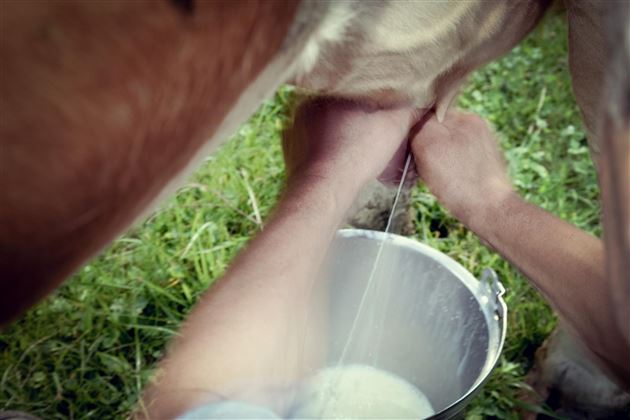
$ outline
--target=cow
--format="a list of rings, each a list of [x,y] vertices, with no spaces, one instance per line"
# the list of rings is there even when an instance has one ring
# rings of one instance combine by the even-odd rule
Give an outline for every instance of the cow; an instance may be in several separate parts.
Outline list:
[[[550,0],[421,2],[299,1],[214,1],[177,0],[124,2],[126,1],[3,2],[1,11],[0,150],[0,274],[0,322],[6,323],[43,297],[175,189],[205,155],[213,152],[281,83],[292,83],[312,93],[367,102],[381,108],[411,106],[443,116],[469,72],[510,50],[539,23],[550,4]],[[584,308],[584,312],[604,321],[615,333],[604,337],[593,328],[580,336],[590,355],[620,383],[630,386],[630,372],[624,358],[630,347],[630,285],[627,274],[630,270],[630,111],[628,3],[565,0],[569,31],[570,68],[576,99],[580,107],[599,174],[603,202],[606,257],[606,281],[598,286],[609,306]],[[579,331],[570,313],[560,311],[568,325]]]

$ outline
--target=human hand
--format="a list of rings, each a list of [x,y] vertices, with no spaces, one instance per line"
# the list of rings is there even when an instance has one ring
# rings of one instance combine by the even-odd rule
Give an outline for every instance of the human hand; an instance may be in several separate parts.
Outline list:
[[[416,122],[420,115],[419,111],[408,108],[389,110],[380,110],[361,104],[348,101],[320,98],[303,103],[296,112],[293,126],[285,132],[283,146],[289,183],[293,182],[297,179],[324,179],[356,191],[369,181],[375,178],[385,170],[388,164],[400,166],[402,162],[391,162],[398,149],[405,147],[409,130]]]
[[[495,135],[485,121],[478,115],[449,110],[442,124],[438,122],[436,117],[432,116],[422,127],[412,140],[411,147],[415,160],[417,173],[442,205],[466,225],[473,224],[477,216],[481,217],[490,207],[498,205],[514,191],[507,175],[505,163]]]

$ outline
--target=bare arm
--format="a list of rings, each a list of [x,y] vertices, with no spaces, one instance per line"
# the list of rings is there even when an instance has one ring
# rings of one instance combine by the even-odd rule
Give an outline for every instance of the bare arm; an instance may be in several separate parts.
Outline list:
[[[255,390],[269,389],[282,390],[306,372],[309,361],[318,355],[302,353],[305,326],[313,281],[336,230],[361,187],[380,173],[405,137],[413,119],[413,113],[408,110],[385,112],[363,112],[356,106],[345,103],[315,104],[302,107],[284,145],[289,177],[288,186],[274,214],[263,230],[236,260],[217,286],[204,295],[186,322],[166,359],[161,363],[156,382],[147,390],[143,400],[147,417],[170,418],[202,402],[223,397],[234,398],[272,406],[278,410],[282,410],[282,401],[276,405]]]
[[[622,333],[623,326],[616,322],[614,304],[605,280],[605,259],[602,241],[530,203],[513,193],[506,196],[480,213],[480,219],[469,223],[470,228],[491,246],[521,270],[547,298],[558,312],[568,328],[584,342],[592,353],[603,362],[608,373],[627,384],[630,377],[630,368],[627,362],[628,346]]]
[[[289,188],[263,231],[234,262],[232,266],[216,286],[203,296],[181,330],[166,359],[161,363],[156,385],[150,387],[144,398],[149,418],[171,418],[202,402],[226,397],[272,406],[272,401],[266,401],[264,390],[280,391],[296,380],[303,371],[298,363],[308,357],[300,352],[307,315],[314,275],[353,195],[353,189],[346,190],[347,194],[335,194],[324,182],[314,179]]]
[[[432,118],[414,139],[412,145],[419,174],[439,200],[459,219],[491,246],[520,269],[549,300],[572,330],[620,382],[630,385],[630,368],[627,363],[630,345],[625,339],[616,319],[611,295],[606,283],[603,245],[601,241],[539,208],[524,201],[514,192],[506,174],[504,163],[493,134],[482,119],[476,116],[452,112],[441,125]]]

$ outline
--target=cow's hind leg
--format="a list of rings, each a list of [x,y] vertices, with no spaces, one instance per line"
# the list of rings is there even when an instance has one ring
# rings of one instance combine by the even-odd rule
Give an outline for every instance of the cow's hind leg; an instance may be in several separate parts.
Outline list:
[[[630,151],[629,123],[630,115],[614,112],[611,121],[611,110],[629,109],[630,94],[627,70],[630,66],[628,6],[624,2],[566,1],[569,30],[570,67],[575,97],[582,113],[593,157],[598,169],[603,197],[605,233],[608,271],[607,281],[597,287],[607,287],[611,293],[611,308],[621,312],[625,307],[618,302],[629,301],[628,285],[623,279],[630,270],[630,232],[629,228],[630,174],[628,167]],[[575,338],[560,328],[551,335],[537,353],[536,363],[529,380],[537,391],[546,397],[549,406],[572,418],[609,418],[629,413],[630,396],[604,375],[592,357]],[[619,314],[620,328],[630,329],[628,311]],[[614,60],[626,63],[625,71],[615,71]],[[620,130],[609,130],[610,126],[618,126]],[[615,28],[619,29],[617,33],[610,32]]]

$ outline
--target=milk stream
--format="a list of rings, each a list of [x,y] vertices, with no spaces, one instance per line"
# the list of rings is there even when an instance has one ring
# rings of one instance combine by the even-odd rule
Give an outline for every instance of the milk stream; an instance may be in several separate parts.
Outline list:
[[[337,363],[337,367],[344,364],[347,354],[349,348],[355,335],[357,326],[365,308],[366,301],[370,291],[373,286],[375,275],[378,269],[384,247],[388,239],[382,241],[379,247],[368,278],[367,284],[364,291],[355,317],[347,339],[340,357]],[[406,160],[401,179],[399,183],[395,197],[385,230],[385,233],[389,233],[402,188],[405,182],[412,156],[409,152]],[[381,314],[384,318],[385,313]]]
[[[378,330],[376,340],[380,340],[380,335],[386,314],[386,310],[382,310],[377,314],[377,309],[373,307],[369,314],[364,313],[367,306],[368,297],[374,286],[376,275],[387,239],[381,242],[371,269],[366,286],[362,294],[358,309],[353,321],[349,334],[337,363],[337,368],[334,374],[328,380],[328,387],[327,398],[319,404],[320,413],[319,419],[326,413],[329,408],[329,404],[333,404],[336,397],[335,391],[339,386],[343,378],[344,369],[342,367],[345,363],[348,352],[357,333],[357,327],[363,316],[370,316],[372,323]],[[384,233],[389,233],[403,186],[405,182],[411,161],[412,155],[408,154],[390,213]],[[373,353],[373,358],[372,362],[376,365],[378,355]],[[389,293],[386,293],[386,298],[389,299]]]

